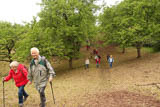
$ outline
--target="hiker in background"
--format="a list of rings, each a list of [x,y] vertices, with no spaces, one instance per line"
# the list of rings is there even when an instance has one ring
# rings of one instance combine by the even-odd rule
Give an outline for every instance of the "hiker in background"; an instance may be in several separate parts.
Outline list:
[[[33,58],[31,61],[29,70],[28,75],[29,84],[31,84],[34,79],[34,82],[35,86],[38,91],[40,95],[40,99],[41,103],[40,102],[40,107],[45,107],[46,98],[45,95],[45,90],[48,80],[50,81],[48,82],[52,82],[52,80],[55,75],[55,73],[52,67],[51,68],[51,64],[48,61],[44,56],[41,56],[40,57],[38,48],[34,48],[36,47],[32,48],[31,49],[31,54]]]
[[[111,55],[107,54],[107,63],[109,60],[110,56]]]
[[[100,55],[96,55],[95,58],[96,63],[96,67],[99,68],[101,58]]]
[[[19,103],[19,107],[23,107],[23,102],[25,102],[28,96],[29,96],[26,92],[24,88],[28,81],[27,78],[27,70],[23,65],[18,63],[17,61],[14,61],[10,63],[10,68],[11,68],[9,72],[8,76],[2,78],[3,81],[6,82],[10,80],[12,78],[14,79],[15,83],[15,84],[18,88],[18,93]]]
[[[98,55],[98,50],[97,49],[93,49],[93,53],[94,55]]]
[[[101,61],[101,56],[100,55],[96,55],[98,56],[99,66]]]
[[[98,56],[98,57],[101,61],[101,56],[99,55]]]
[[[88,69],[89,67],[90,62],[88,56],[85,61],[85,69]]]
[[[96,55],[96,49],[93,49],[93,55]]]
[[[89,40],[85,41],[87,42],[87,47],[86,45],[87,51],[90,49],[90,41]]]
[[[98,50],[96,48],[95,53],[97,56],[98,54]]]
[[[108,61],[110,66],[111,69],[112,67],[112,65],[114,61],[114,59],[111,54],[110,57]]]
[[[109,65],[109,60],[110,56],[111,55],[107,54],[107,62]]]

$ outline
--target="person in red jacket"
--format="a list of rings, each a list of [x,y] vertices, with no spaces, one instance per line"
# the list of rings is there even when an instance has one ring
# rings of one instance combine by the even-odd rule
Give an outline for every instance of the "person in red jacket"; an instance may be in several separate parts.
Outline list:
[[[95,58],[96,63],[96,67],[99,68],[100,63],[101,59],[100,55],[96,55]]]
[[[10,68],[11,68],[9,72],[8,76],[2,78],[4,79],[1,79],[5,82],[11,80],[9,79],[13,78],[15,82],[15,85],[19,88],[18,93],[19,103],[19,107],[23,107],[23,102],[26,101],[27,97],[29,96],[24,89],[24,88],[28,81],[27,78],[27,71],[26,67],[25,69],[23,65],[18,63],[17,61],[13,61],[12,63],[11,61]]]

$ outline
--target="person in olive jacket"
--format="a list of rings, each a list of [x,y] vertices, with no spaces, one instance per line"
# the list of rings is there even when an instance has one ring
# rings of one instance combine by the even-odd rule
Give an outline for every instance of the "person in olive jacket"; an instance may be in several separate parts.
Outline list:
[[[46,97],[45,98],[45,93],[44,93],[48,80],[50,81],[48,82],[52,82],[52,80],[55,75],[55,73],[51,65],[47,59],[43,56],[40,56],[38,48],[34,48],[36,47],[32,48],[31,49],[31,54],[33,58],[31,61],[29,70],[28,75],[29,84],[33,83],[31,82],[34,81],[35,86],[38,91],[40,95],[40,101],[41,99],[40,107],[45,107]]]

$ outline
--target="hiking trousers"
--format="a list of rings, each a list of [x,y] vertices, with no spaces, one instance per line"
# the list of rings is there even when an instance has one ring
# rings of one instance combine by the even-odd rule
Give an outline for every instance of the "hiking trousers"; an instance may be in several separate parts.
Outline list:
[[[40,107],[45,107],[46,100],[45,93],[46,92],[44,92],[46,87],[43,87],[39,89],[40,98],[41,104],[40,102]]]
[[[23,104],[23,97],[28,97],[28,95],[24,89],[25,85],[18,87],[18,92],[19,104]]]
[[[89,68],[89,64],[85,64],[85,69]]]
[[[110,62],[109,64],[111,69],[112,67],[112,63],[114,62]]]

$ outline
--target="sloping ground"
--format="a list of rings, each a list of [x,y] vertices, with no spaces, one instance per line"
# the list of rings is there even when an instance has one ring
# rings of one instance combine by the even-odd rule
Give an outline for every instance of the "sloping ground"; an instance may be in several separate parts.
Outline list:
[[[160,65],[159,67],[160,59],[160,53],[154,53],[150,54],[147,50],[142,50],[142,58],[138,59],[136,57],[136,50],[132,48],[128,49],[126,54],[122,54],[120,49],[113,46],[109,46],[111,47],[99,48],[99,52],[102,57],[102,61],[100,67],[101,68],[96,68],[95,62],[92,58],[91,61],[90,69],[85,71],[83,65],[85,60],[82,58],[73,62],[75,66],[80,68],[71,70],[66,70],[68,64],[65,60],[58,65],[53,65],[57,71],[57,75],[53,82],[53,87],[56,100],[56,105],[54,105],[49,84],[46,89],[47,107],[160,107],[159,101],[160,99],[160,90],[154,86],[137,86],[134,84],[139,84],[158,83],[160,76]],[[17,89],[14,84],[12,80],[5,84],[5,89],[6,107],[17,107],[18,98],[17,93]],[[39,103],[39,96],[33,85],[27,85],[25,88],[29,95],[29,99],[25,102],[24,107],[38,107]],[[108,65],[106,61],[106,53],[112,54],[115,60],[115,62],[112,69],[109,69]],[[85,56],[89,56],[92,51],[91,49],[90,52],[83,48],[81,51],[83,52]],[[2,85],[0,81],[0,104],[2,104]],[[3,68],[3,66],[0,67]]]
[[[127,53],[123,54],[121,52],[117,47],[110,46],[105,49],[103,48],[99,48],[99,52],[102,57],[102,61],[100,69],[95,73],[95,79],[93,76],[93,80],[99,78],[97,81],[100,82],[97,84],[99,85],[95,84],[97,87],[96,86],[95,90],[92,94],[89,92],[77,100],[80,104],[76,107],[160,107],[160,90],[153,85],[142,86],[138,86],[134,84],[144,85],[142,84],[156,83],[160,83],[159,81],[160,71],[159,63],[160,57],[159,53],[149,53],[148,50],[144,49],[142,51],[142,58],[138,59],[136,57],[136,49],[129,49],[128,48]],[[114,66],[111,70],[109,68],[106,61],[106,54],[111,54],[113,55],[115,60]],[[72,105],[75,100],[73,100],[73,101],[68,107],[72,106]],[[120,91],[120,90],[124,90],[125,91]]]
[[[85,107],[160,107],[160,100],[158,100],[150,96],[146,96],[139,94],[131,92],[125,91],[115,91],[117,92],[105,93],[101,93],[88,96],[87,100],[86,98],[86,103],[80,106]]]

